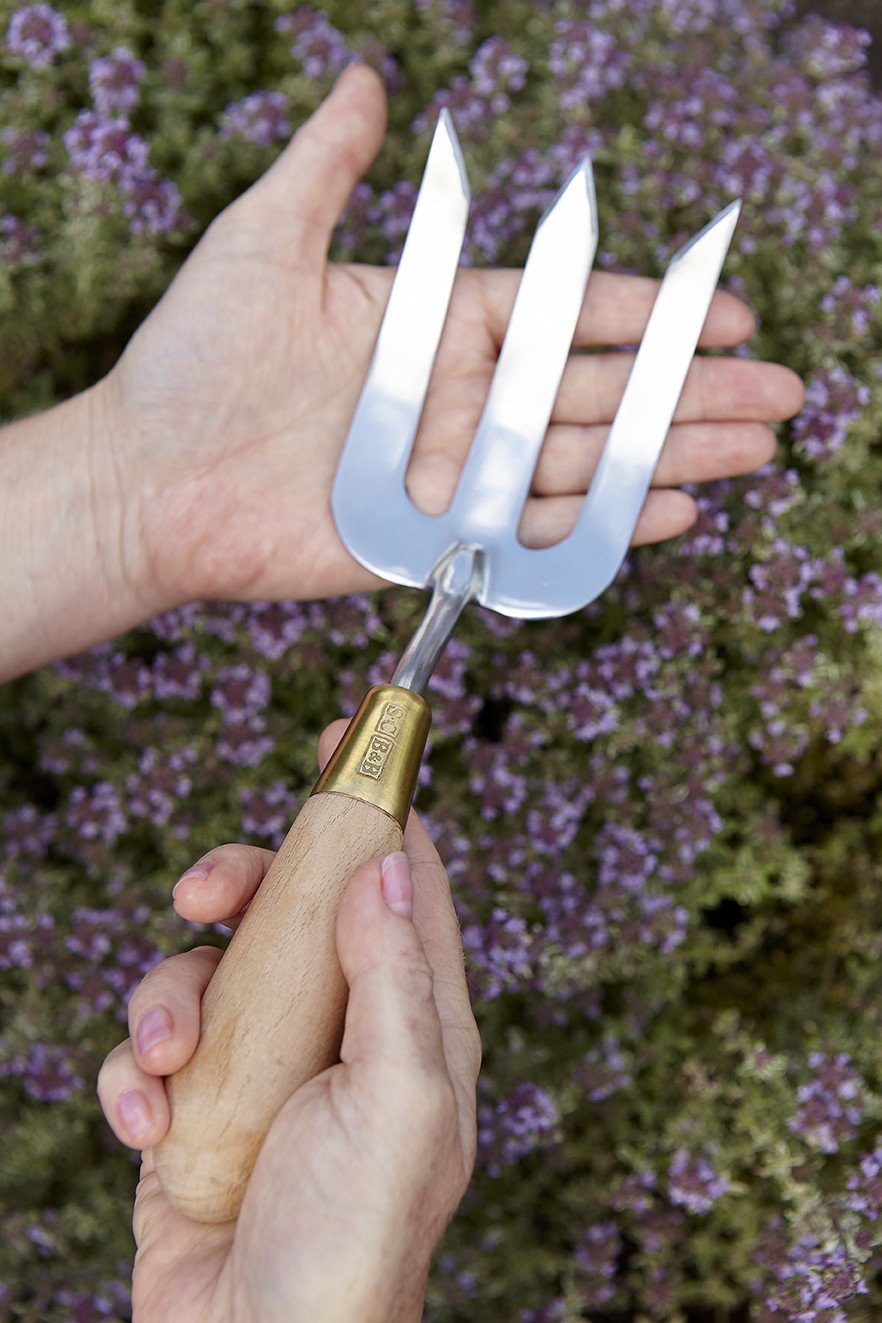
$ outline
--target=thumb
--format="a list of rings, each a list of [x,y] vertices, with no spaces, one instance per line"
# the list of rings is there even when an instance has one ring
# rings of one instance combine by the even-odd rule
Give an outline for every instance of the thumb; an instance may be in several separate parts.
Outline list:
[[[337,925],[338,958],[350,989],[341,1056],[345,1065],[365,1064],[374,1069],[395,1066],[392,1078],[401,1080],[401,1068],[418,1077],[447,1075],[441,1025],[433,991],[433,971],[412,918],[413,888],[408,857],[400,851],[381,860],[375,859],[362,866],[352,877],[340,909]]]
[[[386,124],[385,90],[379,76],[366,65],[357,64],[346,67],[329,95],[303,125],[264,176],[249,191],[265,205],[283,210],[306,257],[319,262],[325,257],[332,233],[356,183],[371,165],[383,141]]]

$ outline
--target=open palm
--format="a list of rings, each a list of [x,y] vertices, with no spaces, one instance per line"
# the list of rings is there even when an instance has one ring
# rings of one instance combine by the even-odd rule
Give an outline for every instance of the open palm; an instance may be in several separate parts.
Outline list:
[[[335,467],[361,387],[393,277],[390,269],[327,262],[327,246],[348,194],[377,152],[384,132],[385,106],[381,84],[367,68],[351,68],[266,175],[216,220],[105,383],[107,401],[127,451],[119,465],[138,501],[128,523],[163,601],[207,597],[262,598],[326,596],[377,586],[379,582],[353,560],[336,535],[329,505]],[[775,444],[768,423],[791,415],[801,404],[801,385],[784,367],[735,359],[698,357],[694,363],[635,540],[645,542],[672,536],[690,526],[695,506],[677,485],[747,471],[768,460]],[[446,508],[482,408],[521,274],[508,270],[463,270],[459,275],[408,479],[412,499],[430,514]],[[521,531],[527,545],[549,545],[570,531],[630,369],[631,355],[612,350],[570,356]],[[594,273],[576,335],[576,349],[636,343],[643,331],[658,285],[650,279]],[[719,293],[709,315],[701,343],[719,348],[736,345],[753,331],[753,317],[738,299]]]

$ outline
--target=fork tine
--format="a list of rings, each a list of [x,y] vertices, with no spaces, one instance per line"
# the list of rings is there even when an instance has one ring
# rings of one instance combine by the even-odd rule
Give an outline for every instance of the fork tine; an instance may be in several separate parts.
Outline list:
[[[339,463],[332,494],[333,515],[345,545],[360,561],[382,577],[423,587],[436,560],[446,546],[440,530],[432,537],[429,520],[410,503],[404,488],[405,474],[421,414],[456,275],[467,223],[471,195],[465,165],[450,114],[442,109],[434,136],[399,264],[364,385]]]
[[[503,555],[490,566],[479,601],[499,612],[523,619],[569,614],[595,599],[612,581],[625,557],[678,402],[738,218],[741,203],[734,201],[673,257],[663,279],[596,472],[574,530],[563,542],[544,550],[527,550],[513,538]]]
[[[507,550],[522,513],[572,343],[598,241],[597,209],[591,164],[586,157],[569,177],[539,223],[532,242],[488,395],[447,519],[462,540],[473,540],[492,556],[494,545],[502,543]]]

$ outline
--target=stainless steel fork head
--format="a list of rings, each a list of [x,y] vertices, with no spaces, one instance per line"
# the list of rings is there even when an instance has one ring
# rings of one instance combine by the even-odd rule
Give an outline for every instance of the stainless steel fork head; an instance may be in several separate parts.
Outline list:
[[[421,513],[406,494],[405,475],[443,328],[465,234],[470,197],[464,162],[451,120],[443,111],[432,143],[415,210],[363,390],[339,464],[331,501],[337,528],[350,553],[381,578],[418,587],[427,587],[462,549],[473,568],[467,595],[505,615],[526,619],[565,615],[587,605],[612,581],[628,548],[685,381],[737,219],[740,204],[732,203],[673,258],[664,277],[591,486],[574,529],[563,541],[542,550],[527,549],[518,540],[517,529],[575,333],[597,244],[597,216],[591,165],[586,158],[572,174],[541,220],[534,237],[481,419],[450,507],[439,517]]]

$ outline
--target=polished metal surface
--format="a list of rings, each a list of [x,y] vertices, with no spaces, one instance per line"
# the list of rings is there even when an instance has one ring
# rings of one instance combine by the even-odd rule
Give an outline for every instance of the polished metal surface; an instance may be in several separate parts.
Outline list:
[[[392,683],[420,692],[431,675],[458,618],[465,606],[481,594],[484,569],[484,556],[481,550],[473,546],[458,545],[442,558],[432,575],[432,596],[423,621],[404,652],[392,677]]]
[[[436,130],[408,235],[362,395],[343,451],[332,495],[334,516],[343,542],[364,565],[386,580],[434,589],[426,617],[396,672],[396,682],[417,691],[424,685],[463,606],[470,598],[509,617],[528,618],[563,616],[588,604],[611,582],[626,554],[679,399],[738,216],[739,203],[732,203],[673,258],[664,277],[596,472],[575,528],[562,542],[541,550],[526,549],[517,539],[518,526],[570,350],[597,244],[597,216],[591,167],[587,159],[574,171],[541,221],[534,236],[487,401],[450,508],[438,517],[418,512],[405,490],[405,474],[443,325],[466,228],[470,192],[453,125],[445,111]]]
[[[566,615],[593,601],[613,580],[626,554],[677,406],[738,217],[740,203],[729,205],[672,259],[665,274],[599,462],[574,530],[565,540],[549,548],[531,551],[517,542],[513,529],[504,554],[488,565],[487,588],[478,600],[502,614],[524,619]]]
[[[367,376],[338,466],[332,494],[332,510],[341,539],[356,558],[384,579],[419,587],[427,586],[435,564],[454,540],[412,504],[405,490],[405,473],[419,421],[458,266],[467,223],[470,194],[459,145],[449,115],[443,110],[432,142],[417,201]]]
[[[343,794],[373,805],[397,820],[404,831],[414,794],[431,721],[429,705],[420,695],[406,688],[392,684],[373,687],[365,696],[312,790],[313,795],[332,793]]]
[[[481,601],[493,606],[494,580],[513,543],[572,344],[599,236],[591,164],[585,159],[568,180],[537,226],[485,405],[451,507],[443,519],[454,536],[483,547],[488,565]]]

